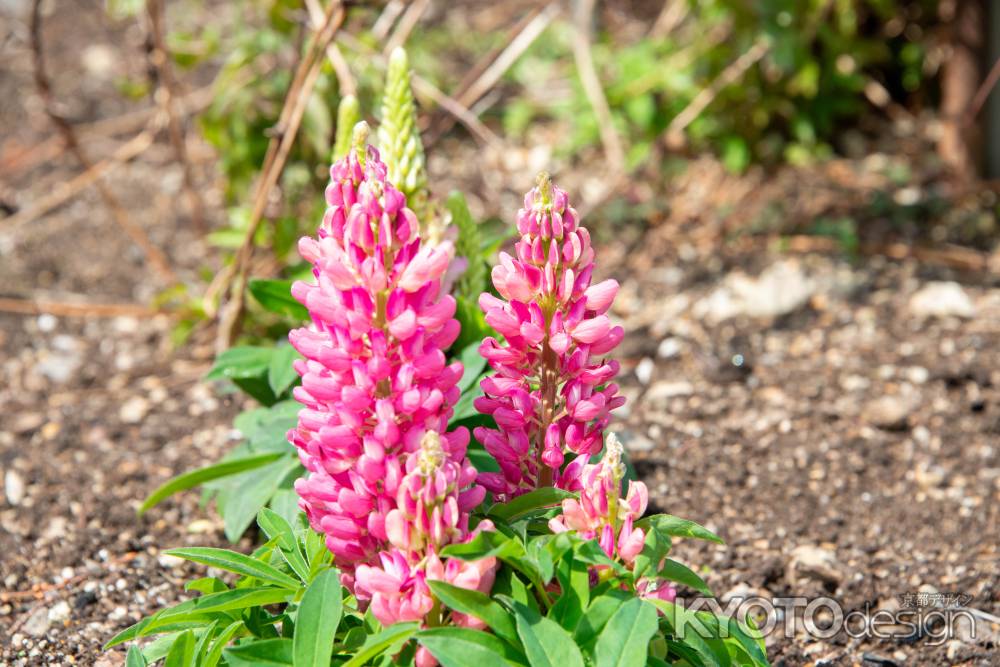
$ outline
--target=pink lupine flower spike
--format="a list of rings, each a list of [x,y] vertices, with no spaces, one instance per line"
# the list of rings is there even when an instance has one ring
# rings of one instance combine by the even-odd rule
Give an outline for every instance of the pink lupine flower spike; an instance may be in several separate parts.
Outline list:
[[[612,379],[620,369],[617,361],[603,359],[623,338],[623,327],[612,325],[607,313],[619,287],[614,279],[591,285],[594,254],[587,229],[579,225],[577,212],[569,205],[566,193],[554,186],[544,172],[538,179],[537,186],[528,193],[516,221],[521,238],[516,244],[516,258],[502,252],[491,277],[501,298],[485,293],[479,299],[487,320],[505,339],[504,344],[490,336],[479,349],[496,373],[481,382],[485,395],[474,403],[480,412],[494,416],[498,429],[478,427],[474,434],[499,464],[502,472],[480,474],[480,482],[502,501],[537,487],[553,485],[569,489],[589,456],[600,451],[610,411],[625,403]],[[576,454],[576,459],[563,469],[566,453]]]

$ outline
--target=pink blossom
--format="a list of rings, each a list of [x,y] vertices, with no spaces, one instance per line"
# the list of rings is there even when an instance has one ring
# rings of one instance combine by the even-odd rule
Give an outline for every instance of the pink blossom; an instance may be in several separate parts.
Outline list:
[[[355,149],[331,167],[331,181],[325,192],[328,206],[316,238],[303,238],[299,245],[302,256],[313,265],[313,282],[296,282],[291,292],[310,312],[312,325],[292,331],[288,339],[305,358],[294,364],[303,381],[293,394],[303,405],[297,427],[288,434],[309,474],[295,484],[312,528],[325,533],[336,562],[350,582],[356,564],[381,562],[406,594],[394,614],[420,615],[425,606],[421,585],[397,565],[395,570],[375,556],[386,547],[395,524],[386,520],[396,506],[407,471],[407,454],[416,451],[426,432],[440,433],[441,449],[448,458],[463,463],[469,435],[465,429],[445,433],[460,392],[456,385],[462,374],[461,362],[447,363],[443,352],[458,336],[454,299],[442,291],[441,282],[452,255],[450,242],[427,248],[417,236],[418,224],[403,195],[386,178],[386,168],[375,149],[365,145],[366,125],[358,124]]]
[[[577,212],[569,205],[566,193],[551,184],[546,174],[541,174],[537,186],[527,194],[516,221],[521,237],[515,247],[515,257],[502,252],[491,276],[500,298],[484,293],[479,302],[487,322],[505,338],[503,343],[491,337],[484,340],[479,351],[497,373],[481,382],[485,396],[476,401],[478,411],[494,416],[498,428],[476,428],[474,435],[498,461],[502,472],[482,474],[480,482],[502,501],[539,486],[555,484],[566,488],[583,465],[571,463],[562,471],[567,454],[588,457],[600,450],[610,411],[625,403],[612,380],[619,370],[618,361],[602,359],[622,340],[623,328],[613,325],[606,314],[619,288],[614,279],[591,285],[594,254],[587,229],[579,225]]]
[[[488,521],[483,521],[470,533],[468,526],[469,511],[483,499],[485,490],[475,484],[476,471],[466,459],[461,464],[448,457],[437,434],[429,431],[422,439],[419,451],[407,456],[406,473],[398,487],[397,506],[385,515],[390,549],[379,554],[379,565],[358,565],[356,575],[356,591],[360,596],[370,598],[372,613],[385,625],[402,621],[423,621],[435,605],[427,580],[439,580],[460,587],[489,594],[494,581],[496,561],[493,557],[468,562],[453,558],[442,561],[438,554],[447,545],[466,541],[482,530],[490,530],[494,526]],[[458,624],[473,627],[480,627],[478,619],[459,614],[451,619]]]
[[[627,496],[621,499],[621,485],[625,472],[622,460],[623,449],[616,436],[612,432],[607,438],[605,454],[597,464],[585,464],[582,471],[571,486],[579,492],[579,499],[567,499],[562,501],[562,514],[550,520],[549,528],[556,533],[572,530],[585,539],[596,539],[608,556],[619,559],[630,567],[644,546],[645,532],[633,524],[646,510],[648,499],[646,487],[642,482],[629,481]]]

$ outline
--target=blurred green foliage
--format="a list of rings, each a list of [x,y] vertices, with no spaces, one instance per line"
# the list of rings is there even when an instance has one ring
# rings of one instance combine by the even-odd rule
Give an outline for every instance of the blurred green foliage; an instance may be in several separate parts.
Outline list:
[[[936,18],[936,0],[901,2],[887,0],[774,0],[752,3],[735,0],[683,0],[676,26],[659,36],[655,27],[637,39],[626,39],[598,23],[593,53],[618,130],[630,145],[629,160],[633,165],[645,159],[676,116],[724,73],[730,73],[738,59],[760,41],[767,45],[765,55],[716,93],[707,107],[684,130],[692,151],[714,151],[733,171],[741,171],[754,161],[807,163],[830,155],[837,130],[856,122],[860,115],[872,108],[863,91],[872,82],[901,100],[926,84],[926,27]],[[508,74],[528,93],[506,103],[502,123],[509,134],[523,135],[532,123],[544,117],[567,121],[573,129],[561,148],[569,154],[599,143],[599,127],[577,77],[556,63],[572,63],[571,45],[577,34],[566,24],[556,24]],[[569,94],[558,94],[557,78],[570,79]]]

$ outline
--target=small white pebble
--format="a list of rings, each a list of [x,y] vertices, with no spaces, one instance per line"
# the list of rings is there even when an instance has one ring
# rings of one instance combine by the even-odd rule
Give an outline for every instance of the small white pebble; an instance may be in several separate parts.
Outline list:
[[[635,374],[641,385],[648,385],[652,377],[653,372],[655,369],[655,364],[652,359],[645,357],[636,365]]]
[[[47,313],[43,313],[37,319],[37,326],[40,331],[46,333],[52,332],[56,327],[58,322],[56,317]]]

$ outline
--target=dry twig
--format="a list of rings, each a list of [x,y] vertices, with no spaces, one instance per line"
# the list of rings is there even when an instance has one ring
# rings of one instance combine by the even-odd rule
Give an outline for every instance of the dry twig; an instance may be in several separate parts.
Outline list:
[[[88,169],[67,182],[63,182],[54,190],[32,203],[30,207],[24,209],[0,222],[6,226],[16,228],[34,220],[67,201],[84,189],[97,182],[104,176],[133,159],[152,145],[154,137],[152,130],[144,130],[123,145],[111,156],[91,165]]]
[[[682,111],[672,119],[665,133],[668,146],[677,147],[684,145],[683,132],[716,98],[721,91],[741,78],[749,69],[766,55],[771,50],[771,44],[769,40],[762,37],[755,42],[753,46],[726,67],[710,84],[700,91]]]
[[[573,46],[574,59],[584,91],[597,119],[601,139],[610,172],[615,173],[624,169],[625,157],[621,139],[615,127],[608,102],[594,64],[591,43],[591,23],[595,0],[573,0],[573,20],[575,31]]]
[[[230,345],[235,335],[244,306],[245,294],[249,277],[249,264],[254,250],[254,238],[261,222],[272,191],[276,185],[295,140],[308,102],[319,75],[322,63],[321,56],[343,22],[345,12],[340,0],[334,0],[326,11],[323,22],[313,33],[295,73],[267,151],[255,194],[250,219],[241,245],[232,263],[224,272],[225,278],[220,281],[220,291],[229,295],[220,318],[216,346],[220,351]]]
[[[157,84],[154,96],[165,116],[169,138],[173,148],[175,159],[182,169],[183,187],[190,211],[192,222],[195,228],[203,234],[206,230],[203,202],[195,184],[193,169],[188,156],[185,133],[180,121],[175,104],[175,84],[168,51],[165,40],[165,14],[163,0],[147,0],[146,7],[149,20],[149,32],[152,42],[152,50],[149,55]]]
[[[42,32],[41,0],[34,0],[30,20],[30,31],[34,76],[36,88],[44,103],[46,114],[62,135],[67,147],[74,155],[85,171],[89,171],[93,165],[80,145],[72,125],[55,111],[51,86],[45,66]],[[116,222],[135,244],[141,248],[150,264],[168,283],[176,282],[176,277],[165,255],[149,239],[142,227],[133,222],[120,202],[110,189],[98,180],[94,180],[95,184],[105,203],[110,210]]]
[[[88,303],[46,301],[33,299],[19,299],[0,297],[0,312],[5,312],[32,315],[49,314],[61,317],[113,317],[124,316],[147,317],[158,312],[145,306],[138,304]]]
[[[388,56],[392,53],[395,48],[405,44],[410,34],[430,4],[429,0],[414,0],[407,9],[392,35],[387,42],[383,51],[383,55]]]

